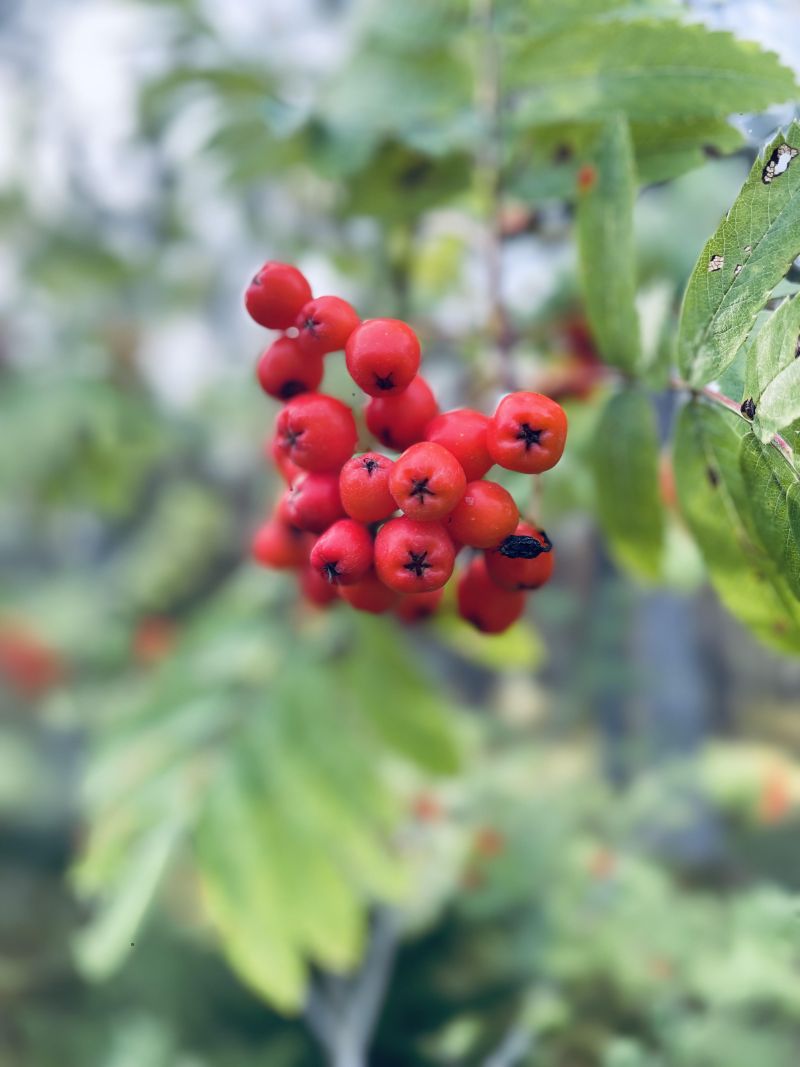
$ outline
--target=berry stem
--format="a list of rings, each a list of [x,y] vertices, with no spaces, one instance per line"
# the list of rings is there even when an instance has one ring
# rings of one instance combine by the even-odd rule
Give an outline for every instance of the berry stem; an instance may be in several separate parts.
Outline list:
[[[740,404],[720,391],[709,386],[695,387],[674,375],[669,381],[669,388],[678,391],[686,391],[695,396],[701,396],[725,408],[749,424],[753,421],[745,415]],[[787,440],[775,432],[771,437],[769,442],[782,456],[796,476],[800,477],[800,473],[795,466],[793,449]]]

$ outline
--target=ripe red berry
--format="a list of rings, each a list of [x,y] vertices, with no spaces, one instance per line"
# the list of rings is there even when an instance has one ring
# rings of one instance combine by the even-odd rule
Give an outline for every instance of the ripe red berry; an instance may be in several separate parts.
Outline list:
[[[279,447],[294,463],[306,470],[317,471],[338,470],[354,450],[357,438],[357,431],[352,411],[338,399],[320,393],[306,393],[291,399],[280,412],[276,421],[276,435]]]
[[[459,614],[481,632],[489,634],[499,634],[508,629],[521,615],[524,609],[525,593],[508,591],[495,584],[489,576],[484,558],[479,556],[473,559],[467,569],[462,574],[457,585],[457,598]]]
[[[457,542],[477,548],[490,548],[498,545],[515,530],[519,519],[519,511],[511,494],[502,486],[494,482],[479,480],[468,483],[462,498],[447,518],[446,528]]]
[[[350,335],[361,321],[355,309],[346,301],[336,296],[322,296],[314,299],[305,304],[297,316],[295,325],[299,332],[298,341],[301,350],[308,356],[321,356],[344,348]]]
[[[424,521],[434,521],[442,519],[450,513],[463,496],[466,485],[466,480],[463,469],[454,456],[441,446],[427,442],[420,442],[407,449],[394,465],[389,478],[389,489],[397,504],[408,517]]]
[[[302,530],[321,533],[345,514],[339,491],[339,475],[335,472],[303,472],[293,481],[284,498],[282,513],[290,524]]]
[[[287,337],[280,337],[261,354],[257,366],[257,377],[262,389],[269,395],[280,400],[285,400],[302,393],[316,390],[323,378],[323,358],[317,354],[306,355],[299,349],[298,341]]]
[[[530,392],[516,392],[507,396],[500,402],[487,430],[487,447],[494,461],[504,468],[527,473],[540,473],[553,467],[559,460],[563,452],[567,433],[567,418],[561,406],[544,395]]]
[[[439,414],[429,423],[425,434],[426,440],[436,443],[448,449],[462,465],[468,481],[474,481],[483,477],[493,464],[486,442],[487,429],[490,421],[488,416],[472,409],[464,408]]]
[[[349,516],[365,523],[380,521],[391,515],[396,509],[396,504],[389,490],[389,477],[395,461],[376,452],[368,452],[361,455],[352,457],[343,465],[339,478],[339,488],[344,509]]]
[[[301,591],[306,601],[318,607],[325,607],[338,600],[338,590],[336,585],[332,584],[315,569],[308,564],[297,574]]]
[[[377,576],[374,570],[370,570],[365,577],[355,584],[341,587],[340,596],[358,610],[376,614],[381,614],[391,609],[399,600],[400,594],[386,586]]]
[[[497,585],[509,590],[534,590],[547,582],[551,576],[554,564],[554,554],[551,543],[545,532],[526,522],[520,522],[512,535],[506,538],[501,544],[485,553],[488,574]]]
[[[303,470],[291,460],[282,449],[279,439],[273,435],[265,441],[263,449],[264,456],[273,463],[286,483],[290,484]]]
[[[366,526],[351,519],[340,519],[321,534],[311,552],[310,563],[326,580],[335,585],[351,585],[357,583],[366,575],[373,563],[373,541]]]
[[[378,532],[375,544],[375,569],[381,581],[390,588],[402,593],[421,593],[441,588],[452,575],[455,555],[453,544],[442,525],[431,522],[419,522],[403,516],[388,521]]]
[[[427,592],[407,595],[402,598],[395,608],[395,613],[404,623],[413,624],[424,621],[434,615],[438,609],[444,594],[444,589],[440,588]]]
[[[411,445],[424,439],[427,427],[438,411],[438,405],[430,386],[421,376],[416,376],[405,391],[398,395],[374,398],[366,406],[366,421],[368,429],[385,447],[401,452]]]
[[[307,535],[277,518],[273,518],[261,525],[254,535],[251,544],[251,553],[255,561],[263,566],[279,569],[299,567],[307,562],[309,551],[309,539]]]
[[[371,396],[378,397],[398,394],[407,388],[416,375],[420,364],[420,345],[415,333],[404,321],[392,319],[374,319],[363,322],[351,333],[346,345],[346,361],[348,372],[359,387]]]
[[[245,305],[248,312],[255,321],[264,327],[281,330],[287,329],[293,325],[300,310],[312,297],[311,287],[302,273],[293,266],[268,260],[259,270],[253,278],[245,294]]]

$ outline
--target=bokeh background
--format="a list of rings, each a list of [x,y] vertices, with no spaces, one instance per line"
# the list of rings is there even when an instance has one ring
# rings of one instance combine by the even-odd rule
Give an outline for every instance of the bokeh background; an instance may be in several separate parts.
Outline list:
[[[767,649],[727,613],[707,584],[701,557],[675,514],[668,459],[662,463],[661,496],[671,515],[664,565],[656,582],[631,578],[599,533],[591,471],[595,422],[608,387],[581,310],[570,196],[573,156],[542,165],[536,140],[508,141],[516,178],[488,223],[491,157],[479,135],[486,5],[307,0],[0,0],[0,702],[0,1063],[12,1067],[255,1067],[484,1065],[488,1067],[794,1067],[800,1061],[799,660]],[[422,630],[302,606],[290,579],[261,571],[248,560],[248,538],[279,490],[262,452],[276,408],[255,387],[252,367],[265,335],[244,314],[240,296],[255,267],[266,257],[297,263],[318,291],[342,294],[366,316],[407,316],[423,338],[426,372],[445,408],[469,402],[491,411],[508,361],[520,382],[561,396],[571,419],[568,455],[529,502],[557,545],[557,575],[505,638],[481,639],[450,616]],[[692,144],[669,178],[645,185],[635,208],[644,338],[656,354],[673,330],[681,292],[704,241],[735,196],[758,150],[795,111],[785,99],[756,115],[739,114],[707,152]],[[800,75],[800,14],[794,1],[735,0],[682,6],[683,16],[761,43]],[[513,350],[499,358],[498,306],[514,330]],[[662,391],[656,400],[665,435],[676,400]]]

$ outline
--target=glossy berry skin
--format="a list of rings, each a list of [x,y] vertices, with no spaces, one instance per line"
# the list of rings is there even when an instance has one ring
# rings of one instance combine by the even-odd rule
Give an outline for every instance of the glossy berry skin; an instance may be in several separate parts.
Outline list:
[[[389,490],[389,477],[394,464],[393,460],[376,452],[369,452],[350,458],[342,468],[339,478],[339,490],[344,511],[351,517],[365,523],[377,522],[389,517],[395,511],[397,506]]]
[[[277,469],[285,482],[289,485],[303,470],[293,462],[283,450],[279,439],[273,435],[265,441],[263,449],[264,455]]]
[[[302,352],[307,356],[323,356],[329,353],[343,349],[352,333],[361,321],[356,311],[347,301],[335,296],[322,296],[314,299],[305,304],[299,313],[294,324],[299,331],[297,341]]]
[[[396,605],[400,598],[400,594],[386,586],[377,576],[374,570],[370,570],[364,578],[354,585],[342,586],[339,591],[340,596],[356,609],[374,614],[383,614]]]
[[[367,404],[366,419],[368,429],[384,446],[396,451],[402,451],[425,438],[426,429],[438,411],[438,404],[428,383],[418,374],[405,391],[399,395],[374,398]]]
[[[395,613],[405,624],[414,624],[422,622],[433,616],[438,610],[444,594],[444,589],[440,588],[427,592],[403,596],[395,608]]]
[[[278,518],[273,518],[262,524],[254,534],[251,544],[251,556],[260,565],[276,569],[288,569],[302,566],[307,562],[309,555],[309,537]]]
[[[303,472],[293,481],[284,498],[282,513],[290,524],[302,530],[320,534],[345,514],[339,491],[339,478],[337,472]]]
[[[400,320],[392,319],[373,319],[361,323],[350,335],[345,348],[347,370],[361,390],[374,397],[394,396],[402,393],[411,383],[418,371],[421,357],[419,341],[410,326]]]
[[[536,590],[550,579],[554,565],[554,554],[551,543],[545,532],[526,522],[519,522],[512,536],[499,545],[485,553],[487,572],[496,584],[507,590]]]
[[[518,391],[507,396],[500,402],[487,430],[487,447],[494,461],[506,469],[527,473],[540,473],[554,467],[563,454],[567,432],[567,418],[560,405],[542,394]]]
[[[357,431],[352,411],[338,399],[320,393],[306,393],[296,397],[287,402],[276,421],[276,435],[279,449],[298,466],[308,471],[324,471],[339,470],[344,462],[352,455],[357,439]]]
[[[473,559],[468,567],[460,577],[457,588],[457,599],[459,614],[481,632],[488,634],[499,634],[508,629],[523,613],[525,602],[525,593],[505,590],[496,585],[489,576],[484,558],[479,556]]]
[[[448,449],[463,466],[468,482],[475,481],[483,477],[492,466],[494,462],[488,451],[486,440],[487,430],[490,421],[489,417],[473,409],[463,408],[439,414],[427,426],[425,438]]]
[[[479,480],[468,483],[462,498],[447,518],[446,528],[456,542],[476,548],[490,548],[498,545],[515,530],[519,520],[519,512],[513,497],[505,488],[494,482]]]
[[[389,478],[390,491],[398,507],[410,518],[422,521],[439,521],[452,511],[464,495],[466,480],[463,469],[454,456],[441,446],[427,442],[421,442],[409,447],[395,463]]]
[[[245,293],[245,306],[249,314],[258,324],[270,329],[285,330],[293,325],[302,307],[312,299],[311,287],[302,273],[293,266],[269,260],[256,273]]]
[[[304,355],[300,349],[298,341],[287,337],[280,337],[262,353],[258,361],[256,372],[259,383],[264,392],[276,399],[284,401],[302,393],[316,390],[322,381],[324,371],[322,357],[316,354]]]
[[[343,586],[355,584],[365,577],[373,564],[373,542],[367,527],[351,519],[347,518],[339,520],[320,535],[311,552],[310,565],[331,584]]]
[[[378,532],[375,543],[375,569],[380,580],[390,588],[400,593],[413,594],[427,592],[441,588],[449,579],[453,570],[455,554],[452,542],[441,524],[432,522],[420,522],[404,517],[389,520]]]
[[[329,606],[333,602],[338,601],[338,589],[336,585],[332,584],[316,570],[308,564],[298,572],[298,580],[303,597],[309,603],[321,608]]]

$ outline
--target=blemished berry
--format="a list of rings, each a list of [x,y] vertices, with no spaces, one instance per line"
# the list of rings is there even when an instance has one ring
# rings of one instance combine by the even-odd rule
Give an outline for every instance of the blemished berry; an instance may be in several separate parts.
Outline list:
[[[448,449],[459,461],[464,469],[468,483],[482,478],[492,466],[494,462],[488,451],[486,440],[487,429],[490,421],[488,416],[469,408],[463,408],[442,413],[434,417],[428,425],[425,434],[426,440],[436,443]]]
[[[338,601],[338,587],[330,582],[318,571],[309,564],[302,568],[298,573],[298,580],[302,594],[306,601],[320,608],[329,606],[333,602]]]
[[[369,431],[386,447],[396,451],[402,451],[414,444],[424,440],[427,427],[438,411],[438,404],[428,383],[419,374],[412,381],[405,391],[397,395],[373,398],[366,407],[366,421]]]
[[[554,554],[550,540],[544,531],[526,522],[520,522],[512,534],[497,546],[485,553],[487,572],[496,584],[508,590],[535,590],[547,582],[551,576],[554,565]]]
[[[484,557],[478,556],[473,559],[458,581],[457,590],[457,599],[459,614],[477,629],[485,634],[498,634],[503,632],[519,619],[523,612],[525,603],[525,593],[503,589],[490,578]]]
[[[309,558],[309,536],[276,517],[269,520],[260,526],[253,536],[251,544],[251,553],[254,560],[263,566],[278,569],[289,569],[303,566]]]
[[[446,520],[446,528],[455,541],[471,547],[487,549],[498,545],[515,530],[519,519],[519,512],[513,497],[504,487],[492,481],[477,480],[468,483],[463,496]]]
[[[391,589],[407,594],[422,593],[441,588],[449,579],[453,570],[455,554],[452,542],[441,524],[433,522],[419,522],[403,516],[389,520],[378,532],[375,543],[375,570],[381,581]]]
[[[355,584],[341,587],[339,591],[340,596],[356,609],[374,614],[382,614],[390,610],[400,600],[400,594],[386,586],[378,577],[374,570],[370,570],[365,577]]]
[[[517,392],[508,395],[500,402],[487,430],[487,447],[494,461],[506,469],[527,473],[540,473],[554,467],[563,454],[567,432],[567,418],[561,406],[542,394],[527,392]]]
[[[345,516],[339,490],[339,475],[335,472],[303,472],[292,482],[283,499],[282,513],[290,524],[302,530],[320,534],[338,519]]]
[[[394,464],[393,460],[376,452],[369,452],[350,458],[342,467],[339,477],[339,489],[344,510],[351,517],[365,523],[377,522],[387,518],[395,511],[397,506],[389,490],[389,477]]]
[[[352,455],[357,439],[356,425],[351,409],[337,399],[320,393],[306,393],[295,397],[286,403],[276,421],[276,435],[278,446],[292,461],[305,470],[314,471],[324,471],[339,470],[345,461]]]
[[[298,343],[302,352],[308,356],[321,356],[344,349],[348,339],[360,322],[360,318],[355,310],[347,301],[335,296],[321,296],[310,301],[302,307],[294,324],[298,331]]]
[[[337,521],[319,536],[311,552],[309,564],[331,584],[343,586],[355,584],[365,577],[372,565],[374,552],[372,538],[366,526],[352,519],[346,518]]]
[[[408,448],[395,463],[389,478],[389,489],[397,505],[408,517],[422,521],[438,521],[448,515],[463,497],[466,485],[466,478],[462,467],[452,454],[441,446],[428,442],[421,442]]]
[[[258,381],[265,393],[279,400],[285,401],[299,394],[316,390],[322,381],[324,371],[322,357],[317,354],[304,355],[296,339],[281,337],[266,349],[259,358],[256,370]]]
[[[420,346],[416,334],[406,323],[395,319],[372,319],[361,323],[350,335],[345,348],[347,370],[352,378],[363,391],[373,397],[392,396],[402,393],[410,384],[416,375],[420,364]]]
[[[414,624],[422,622],[432,617],[438,610],[444,594],[444,589],[440,588],[431,591],[403,596],[395,607],[395,613],[405,624]]]
[[[300,311],[312,298],[311,287],[302,273],[293,266],[269,260],[257,271],[245,293],[245,306],[251,317],[259,324],[269,329],[284,330],[293,325]]]

